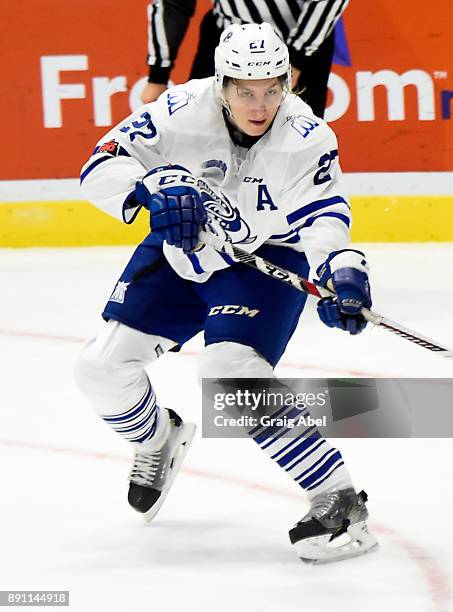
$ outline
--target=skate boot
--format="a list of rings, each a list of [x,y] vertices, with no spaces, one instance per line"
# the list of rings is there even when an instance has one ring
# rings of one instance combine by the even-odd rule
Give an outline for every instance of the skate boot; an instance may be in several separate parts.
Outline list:
[[[129,478],[130,484],[128,496],[128,502],[136,510],[144,515],[146,521],[152,520],[162,505],[177,474],[194,436],[196,427],[193,423],[184,423],[174,410],[168,409],[170,420],[170,430],[166,441],[158,448],[139,449],[135,451],[134,463]]]
[[[358,556],[378,549],[378,544],[373,535],[369,533],[366,524],[368,513],[365,503],[368,495],[363,491],[357,494],[353,488],[339,490],[333,489],[320,494],[312,500],[310,510],[289,532],[290,539],[302,561],[313,564],[319,564],[337,561]]]

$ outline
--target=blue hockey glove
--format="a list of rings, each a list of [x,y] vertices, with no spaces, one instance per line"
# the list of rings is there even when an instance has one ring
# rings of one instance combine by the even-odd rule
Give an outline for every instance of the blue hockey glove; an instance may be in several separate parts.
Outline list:
[[[207,215],[201,199],[199,190],[196,185],[196,180],[188,170],[179,165],[169,166],[157,167],[144,176],[142,180],[136,183],[135,192],[135,198],[146,208],[150,211],[150,221],[152,232],[158,235],[170,245],[180,248],[186,253],[193,251],[197,245],[199,232],[202,225],[207,221]]]
[[[319,301],[317,306],[318,314],[322,322],[330,327],[337,327],[354,335],[360,333],[368,324],[360,313],[362,307],[370,308],[372,304],[368,275],[368,267],[364,254],[359,251],[348,249],[331,253],[325,263],[320,266],[317,270],[320,283],[325,287],[330,280],[329,287],[337,293],[337,298],[324,298]]]

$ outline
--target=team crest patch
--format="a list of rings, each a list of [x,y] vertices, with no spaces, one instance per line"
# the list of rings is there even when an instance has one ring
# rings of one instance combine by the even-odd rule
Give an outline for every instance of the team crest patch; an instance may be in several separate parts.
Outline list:
[[[118,303],[123,304],[125,299],[125,295],[128,287],[131,284],[128,282],[119,281],[116,286],[109,300],[110,301]]]
[[[105,143],[101,145],[98,151],[100,153],[105,152],[109,153],[114,156],[116,156],[118,152],[119,144],[116,140],[112,140],[110,141]]]
[[[299,133],[304,139],[308,137],[314,129],[320,125],[315,119],[316,118],[312,117],[301,115],[291,115],[287,117],[285,123],[290,123],[291,127]]]

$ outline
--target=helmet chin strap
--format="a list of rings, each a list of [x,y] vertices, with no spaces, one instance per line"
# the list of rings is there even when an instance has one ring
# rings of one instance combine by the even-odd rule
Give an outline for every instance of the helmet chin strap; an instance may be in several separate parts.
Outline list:
[[[228,112],[226,108],[223,108],[223,115],[226,126],[230,136],[234,144],[241,147],[248,149],[258,142],[263,135],[269,130],[271,126],[262,134],[257,136],[252,136],[248,134],[239,128],[235,122],[232,113]]]
[[[235,120],[230,108],[224,105],[223,112],[225,118],[234,129],[245,135],[247,135],[239,127],[236,121]]]
[[[220,95],[220,96],[223,109],[225,118],[229,121],[233,128],[246,136],[249,136],[246,134],[240,129],[237,123],[234,118],[229,102],[226,99],[223,94],[223,89]]]
[[[222,106],[225,110],[227,114],[229,117],[233,115],[232,114],[230,106],[223,94],[223,86],[222,89],[220,93],[220,97]]]
[[[249,136],[242,131],[235,120],[229,103],[223,94],[223,88],[220,95],[223,110],[224,118],[230,123],[233,128],[246,136]]]

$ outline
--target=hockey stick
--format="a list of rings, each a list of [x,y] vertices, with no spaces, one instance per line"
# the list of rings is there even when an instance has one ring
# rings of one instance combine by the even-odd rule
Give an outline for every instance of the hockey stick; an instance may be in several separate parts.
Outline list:
[[[294,273],[279,267],[252,253],[247,252],[205,231],[201,231],[199,236],[202,243],[227,254],[236,261],[254,268],[266,275],[292,286],[296,289],[319,298],[330,297],[336,297],[336,294],[328,289],[301,277]],[[361,314],[367,321],[399,336],[439,355],[446,358],[453,358],[453,350],[448,348],[413,331],[366,308],[361,308]]]

